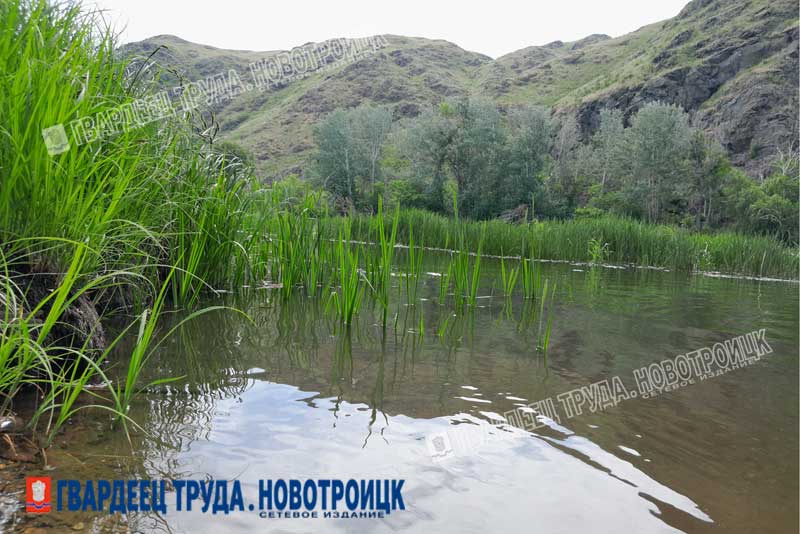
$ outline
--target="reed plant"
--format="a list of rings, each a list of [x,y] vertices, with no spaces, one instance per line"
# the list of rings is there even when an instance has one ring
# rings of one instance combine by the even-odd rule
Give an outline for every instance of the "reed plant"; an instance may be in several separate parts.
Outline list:
[[[459,244],[459,249],[453,253],[452,270],[452,274],[456,304],[461,307],[465,303],[471,307],[475,307],[480,281],[482,252],[484,239],[482,233],[480,237],[479,236],[477,250],[472,261],[471,260],[472,255],[467,247],[467,241],[462,233],[457,241]]]
[[[335,311],[341,323],[351,325],[354,317],[360,308],[364,291],[363,276],[359,268],[359,257],[360,247],[356,244],[351,243],[351,224],[347,221],[340,230],[339,238],[334,247],[338,268],[336,272],[337,290],[332,291],[330,295],[327,308]]]
[[[520,266],[506,268],[506,264],[505,257],[501,256],[501,282],[504,296],[507,298],[511,297],[520,275]],[[524,259],[522,263],[524,263]]]
[[[430,247],[457,247],[454,242],[446,243],[446,235],[463,235],[464,241],[471,250],[475,250],[483,234],[485,238],[484,253],[494,255],[524,256],[527,248],[534,245],[538,259],[560,260],[589,262],[592,258],[587,243],[601,235],[603,244],[607,244],[605,262],[661,267],[688,272],[701,268],[735,274],[779,277],[796,279],[798,275],[798,248],[790,247],[773,237],[721,232],[713,234],[695,233],[683,228],[658,224],[651,224],[629,218],[607,215],[602,217],[565,220],[551,220],[517,225],[498,220],[480,222],[461,218],[457,219],[419,209],[403,209],[400,213],[398,236],[399,242],[407,242],[410,228],[427,236],[426,245]],[[356,219],[369,220],[369,215],[357,215]]]
[[[43,420],[47,444],[70,416],[83,406],[78,401],[91,380],[107,381],[100,365],[117,345],[113,342],[102,350],[73,341],[56,339],[52,334],[81,299],[91,303],[108,291],[122,291],[135,306],[136,324],[143,324],[124,391],[110,388],[103,407],[122,412],[136,394],[134,385],[147,360],[142,352],[151,341],[165,295],[171,295],[174,305],[193,305],[201,292],[211,288],[234,288],[264,273],[251,260],[261,238],[245,228],[251,208],[252,173],[239,162],[216,151],[208,128],[198,135],[199,113],[175,113],[157,121],[111,133],[99,118],[120,121],[119,108],[158,90],[158,76],[151,60],[120,57],[115,36],[100,14],[76,3],[39,0],[11,0],[0,3],[0,143],[0,390],[0,416],[10,410],[12,400],[23,387],[40,389],[43,400],[30,423],[32,430]],[[42,130],[64,124],[70,145],[50,154]],[[89,143],[72,136],[71,122],[77,120],[93,121],[102,135]],[[46,272],[57,284],[46,296],[32,301],[31,280]]]
[[[422,270],[422,266],[424,247],[421,243],[418,246],[414,239],[413,229],[409,229],[409,233],[408,252],[406,258],[406,272],[405,281],[407,301],[409,305],[415,305],[417,301],[418,288]]]
[[[382,198],[379,197],[376,221],[378,241],[379,259],[377,263],[376,276],[369,279],[373,280],[372,285],[375,295],[382,307],[382,323],[385,328],[386,325],[389,307],[389,296],[396,238],[399,219],[399,206],[396,206],[392,224],[391,232],[387,234],[383,213],[383,205]]]
[[[552,326],[552,321],[554,309],[554,302],[557,284],[555,282],[550,288],[548,279],[544,281],[540,304],[539,317],[539,322],[537,334],[537,350],[541,351],[546,359],[550,341],[550,337]],[[549,306],[545,306],[548,299],[548,293],[550,298]],[[545,316],[545,309],[547,313]]]

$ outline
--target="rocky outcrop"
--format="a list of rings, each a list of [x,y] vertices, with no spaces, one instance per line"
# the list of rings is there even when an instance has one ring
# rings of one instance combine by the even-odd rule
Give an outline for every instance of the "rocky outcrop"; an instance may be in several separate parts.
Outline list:
[[[781,152],[788,154],[798,149],[798,89],[797,82],[800,65],[798,61],[797,32],[795,28],[789,45],[777,56],[760,64],[745,76],[733,79],[718,91],[714,98],[701,107],[695,115],[694,123],[711,132],[731,156],[733,164],[743,168],[753,176],[763,175],[769,172],[771,164]]]
[[[615,89],[579,104],[576,112],[583,135],[587,137],[598,128],[600,110],[608,107],[620,109],[627,119],[646,103],[656,101],[676,104],[691,114],[693,124],[709,132],[727,151],[735,165],[745,168],[753,176],[767,173],[776,154],[797,145],[798,80],[798,27],[792,26],[776,32],[767,25],[758,25],[726,40],[710,42],[701,40],[690,47],[697,58],[692,64],[666,69],[642,83]],[[676,35],[665,48],[656,54],[653,63],[663,68],[674,63],[673,58],[686,51],[679,49],[692,38],[692,30],[684,30]],[[714,1],[705,1],[686,13],[690,14],[713,5]]]

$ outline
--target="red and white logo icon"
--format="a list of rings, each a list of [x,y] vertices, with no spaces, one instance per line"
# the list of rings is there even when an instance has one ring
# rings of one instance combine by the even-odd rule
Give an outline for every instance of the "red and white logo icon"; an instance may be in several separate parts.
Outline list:
[[[51,477],[26,477],[26,511],[32,513],[45,513],[51,511],[50,489],[51,481]]]

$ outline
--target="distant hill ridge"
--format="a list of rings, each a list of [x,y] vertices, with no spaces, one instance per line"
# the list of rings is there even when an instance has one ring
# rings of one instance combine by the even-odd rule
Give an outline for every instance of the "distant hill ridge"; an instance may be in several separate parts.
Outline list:
[[[353,107],[366,102],[390,105],[396,118],[416,116],[423,107],[452,98],[479,94],[505,107],[525,102],[551,106],[556,113],[575,113],[584,136],[591,134],[598,126],[600,109],[611,107],[622,110],[627,118],[648,101],[658,100],[677,104],[691,114],[693,124],[712,134],[726,150],[734,163],[754,176],[765,173],[779,149],[785,152],[798,144],[798,7],[790,0],[693,0],[677,16],[617,38],[596,34],[571,43],[557,41],[541,46],[531,46],[493,60],[443,40],[384,35],[388,45],[354,63],[309,75],[275,90],[246,92],[214,107],[222,136],[250,149],[267,177],[306,170],[312,149],[311,128],[320,117],[338,107]],[[125,54],[148,55],[162,45],[166,46],[154,56],[160,64],[176,68],[190,80],[198,80],[234,69],[245,75],[251,63],[276,56],[284,51],[233,51],[192,43],[168,34],[123,46]],[[165,83],[177,81],[165,75]]]

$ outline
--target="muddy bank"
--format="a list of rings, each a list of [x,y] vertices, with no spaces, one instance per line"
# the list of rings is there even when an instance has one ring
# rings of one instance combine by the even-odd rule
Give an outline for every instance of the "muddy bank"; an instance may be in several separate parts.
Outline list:
[[[8,461],[25,462],[41,462],[44,455],[28,425],[41,403],[52,375],[72,366],[80,353],[95,359],[109,347],[107,329],[115,323],[114,318],[130,308],[131,297],[129,289],[120,286],[86,291],[73,288],[62,305],[63,309],[40,343],[46,352],[47,362],[36,360],[26,369],[25,383],[17,389],[13,385],[7,397],[0,402],[0,458]],[[62,282],[64,275],[45,263],[15,263],[8,274],[12,284],[4,289],[6,294],[2,295],[9,323],[25,321],[29,338],[35,342],[57,303],[55,293]],[[19,354],[13,354],[8,362],[11,369],[18,363]],[[86,368],[79,363],[76,372],[80,373]]]

